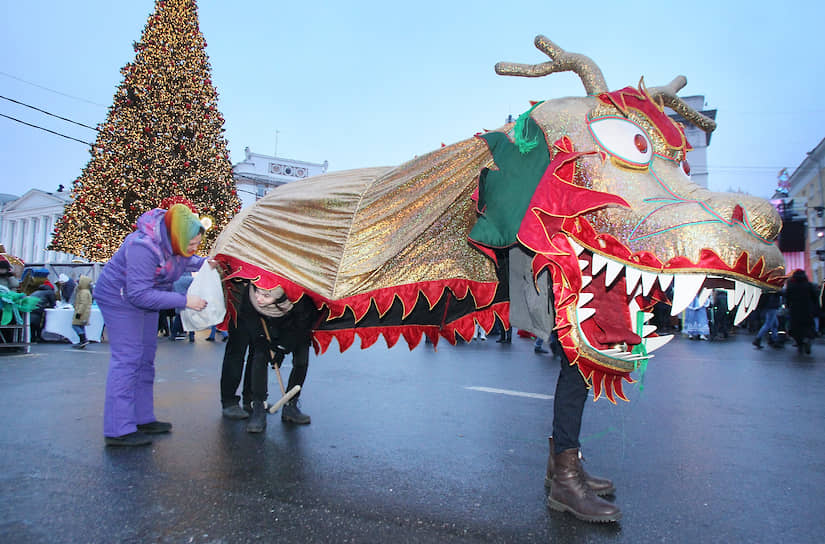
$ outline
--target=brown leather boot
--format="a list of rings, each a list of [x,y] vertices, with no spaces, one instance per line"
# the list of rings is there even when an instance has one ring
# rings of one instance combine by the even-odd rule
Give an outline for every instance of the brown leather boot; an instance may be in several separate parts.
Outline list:
[[[615,522],[622,518],[621,510],[615,505],[600,498],[594,492],[587,484],[579,458],[579,449],[568,449],[555,456],[554,463],[554,472],[551,491],[548,497],[548,508],[559,511],[568,511],[581,520],[593,522]]]
[[[596,477],[591,475],[582,469],[585,480],[590,488],[594,491],[596,495],[603,496],[610,495],[615,493],[615,488],[612,481],[607,479]],[[544,484],[546,488],[551,488],[555,465],[554,460],[554,447],[553,438],[549,437],[549,444],[550,452],[548,458],[546,475]]]

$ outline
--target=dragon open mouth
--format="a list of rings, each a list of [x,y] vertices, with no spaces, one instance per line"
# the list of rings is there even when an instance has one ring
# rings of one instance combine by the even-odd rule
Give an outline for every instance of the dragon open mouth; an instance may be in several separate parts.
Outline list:
[[[761,292],[758,279],[748,278],[748,282],[731,275],[732,271],[720,270],[710,273],[698,270],[694,272],[681,268],[671,273],[666,266],[658,272],[602,255],[584,247],[568,236],[568,242],[576,254],[579,266],[581,287],[577,295],[561,301],[558,307],[560,314],[559,330],[576,340],[582,354],[618,371],[634,371],[639,362],[654,357],[651,353],[671,340],[673,335],[658,335],[656,326],[650,322],[653,316],[652,311],[657,302],[664,302],[671,305],[671,315],[679,315],[696,296],[704,303],[715,288],[728,290],[728,310],[738,307],[733,323],[738,324],[757,307]],[[666,294],[669,289],[673,290],[672,301]]]

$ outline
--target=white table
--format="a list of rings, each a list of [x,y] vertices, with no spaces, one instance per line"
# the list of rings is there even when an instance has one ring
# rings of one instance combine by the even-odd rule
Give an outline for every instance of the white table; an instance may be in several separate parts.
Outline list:
[[[79,338],[72,328],[72,321],[74,314],[74,310],[71,306],[66,308],[45,309],[45,323],[43,331],[59,335],[65,337],[73,343],[79,343]],[[102,315],[98,307],[93,306],[90,313],[89,321],[85,327],[87,339],[91,341],[100,342],[104,323]]]

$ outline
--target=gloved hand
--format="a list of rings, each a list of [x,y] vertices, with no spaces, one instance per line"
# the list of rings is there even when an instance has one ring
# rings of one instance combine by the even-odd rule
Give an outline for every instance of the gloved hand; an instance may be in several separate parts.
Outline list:
[[[276,349],[273,354],[273,358],[271,362],[272,368],[280,368],[285,357],[285,352],[279,349]]]

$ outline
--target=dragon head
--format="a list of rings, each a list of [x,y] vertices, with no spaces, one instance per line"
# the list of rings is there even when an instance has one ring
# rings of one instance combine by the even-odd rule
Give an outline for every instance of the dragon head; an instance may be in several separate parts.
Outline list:
[[[483,135],[497,164],[480,180],[478,198],[481,217],[469,237],[482,245],[503,247],[516,241],[531,251],[533,277],[548,269],[553,277],[556,330],[570,363],[577,364],[599,398],[602,392],[612,401],[615,395],[623,399],[622,381],[672,337],[657,335],[649,320],[656,301],[672,302],[672,316],[681,313],[695,296],[706,297],[711,286],[731,289],[731,306],[738,304],[737,323],[755,308],[763,289],[778,289],[784,278],[784,261],[774,242],[782,225],[778,214],[767,201],[745,195],[714,193],[692,183],[686,154],[691,149],[682,126],[665,113],[665,105],[709,133],[716,123],[687,106],[675,93],[687,83],[681,75],[668,86],[646,89],[642,80],[638,86],[609,92],[599,69],[588,57],[566,52],[541,35],[535,45],[553,60],[539,65],[497,64],[498,74],[534,77],[560,71],[574,71],[582,77],[588,96],[536,103],[514,126]],[[512,209],[499,208],[513,203],[497,197],[521,184],[536,188]]]

